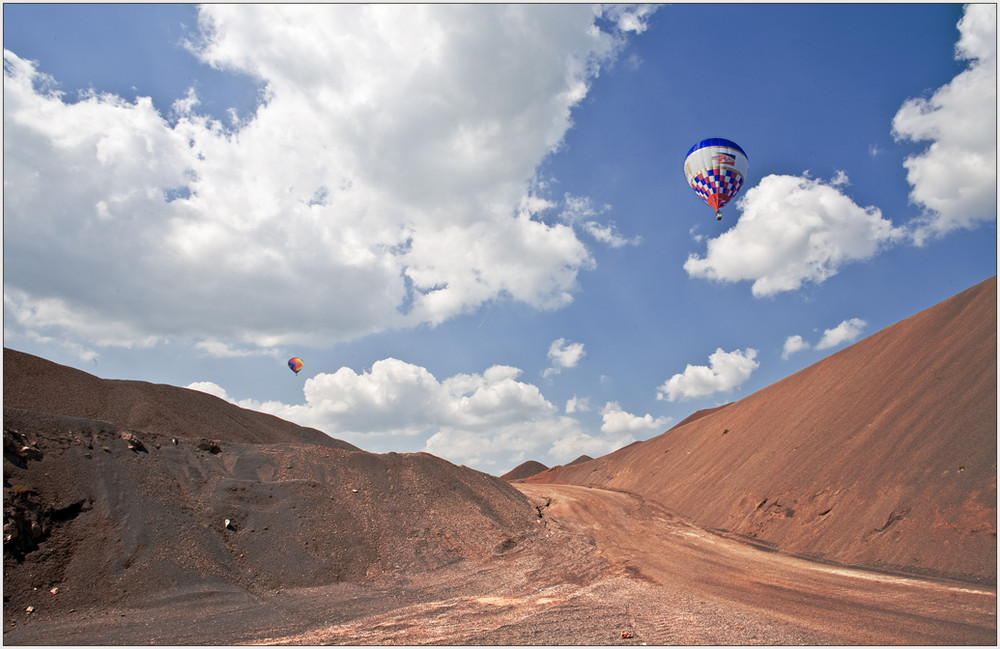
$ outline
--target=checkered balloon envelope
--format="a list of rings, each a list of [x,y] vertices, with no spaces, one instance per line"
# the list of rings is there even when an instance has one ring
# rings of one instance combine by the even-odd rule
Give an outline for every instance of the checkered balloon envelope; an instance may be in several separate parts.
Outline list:
[[[709,206],[715,210],[717,219],[721,221],[721,209],[732,200],[742,187],[748,172],[749,163],[747,155],[741,147],[733,141],[721,138],[709,138],[701,141],[690,149],[684,163],[684,173],[691,187]]]

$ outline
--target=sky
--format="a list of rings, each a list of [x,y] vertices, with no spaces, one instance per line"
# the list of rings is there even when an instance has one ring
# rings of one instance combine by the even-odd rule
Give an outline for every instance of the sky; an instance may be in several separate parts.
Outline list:
[[[736,401],[996,274],[996,6],[947,4],[411,5],[142,5],[4,4],[3,345],[108,378],[186,386],[317,429],[371,452],[427,452],[498,476],[529,459],[553,466],[657,436],[697,410]],[[721,219],[689,188],[681,166],[689,148],[709,136],[732,139],[749,154],[749,176]],[[298,375],[285,365],[292,355],[305,360]]]

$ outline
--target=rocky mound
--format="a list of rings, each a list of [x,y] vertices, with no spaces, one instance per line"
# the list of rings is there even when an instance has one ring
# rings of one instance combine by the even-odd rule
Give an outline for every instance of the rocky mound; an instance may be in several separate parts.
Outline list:
[[[997,561],[997,402],[996,277],[885,329],[801,371],[724,408],[699,413],[660,436],[581,465],[557,467],[525,480],[596,485],[634,492],[670,508],[706,528],[789,553],[837,563],[995,584]]]
[[[205,438],[246,443],[308,443],[349,450],[359,450],[351,444],[335,439],[316,429],[306,428],[267,414],[240,408],[212,395],[174,386],[137,381],[101,379],[90,374],[4,347],[3,403],[6,407],[111,422],[120,427],[136,431],[181,438]]]
[[[4,627],[23,621],[29,605],[37,618],[125,604],[133,607],[149,599],[225,591],[259,593],[345,582],[358,583],[388,575],[414,575],[461,561],[487,559],[505,553],[536,532],[538,513],[521,493],[498,478],[424,454],[371,454],[272,417],[243,410],[197,391],[126,381],[107,381],[5,349],[5,397],[20,407],[4,406]]]
[[[520,480],[531,476],[546,470],[548,467],[536,461],[526,461],[508,472],[502,475],[501,479],[508,481]]]
[[[578,457],[565,466],[571,466],[584,463],[595,459],[585,454]]]

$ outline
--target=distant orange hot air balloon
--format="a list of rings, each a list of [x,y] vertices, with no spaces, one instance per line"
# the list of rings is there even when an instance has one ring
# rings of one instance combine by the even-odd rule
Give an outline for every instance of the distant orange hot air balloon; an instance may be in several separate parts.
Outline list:
[[[302,368],[304,364],[303,360],[298,357],[292,357],[288,362],[288,366],[297,374]]]

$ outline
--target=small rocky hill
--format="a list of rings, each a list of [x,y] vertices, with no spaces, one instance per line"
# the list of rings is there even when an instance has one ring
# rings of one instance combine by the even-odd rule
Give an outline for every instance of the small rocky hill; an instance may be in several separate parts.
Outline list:
[[[548,468],[543,464],[536,461],[526,461],[508,472],[502,475],[501,479],[509,481],[521,480],[546,470]]]
[[[538,515],[525,496],[501,479],[425,454],[374,454],[270,416],[241,409],[201,392],[137,382],[104,380],[24,354],[5,349],[4,412],[4,561],[3,586],[5,627],[22,621],[30,605],[36,619],[127,604],[134,607],[154,597],[196,597],[198,593],[239,591],[258,594],[339,583],[360,583],[386,576],[402,579],[447,565],[498,557],[536,533]]]

